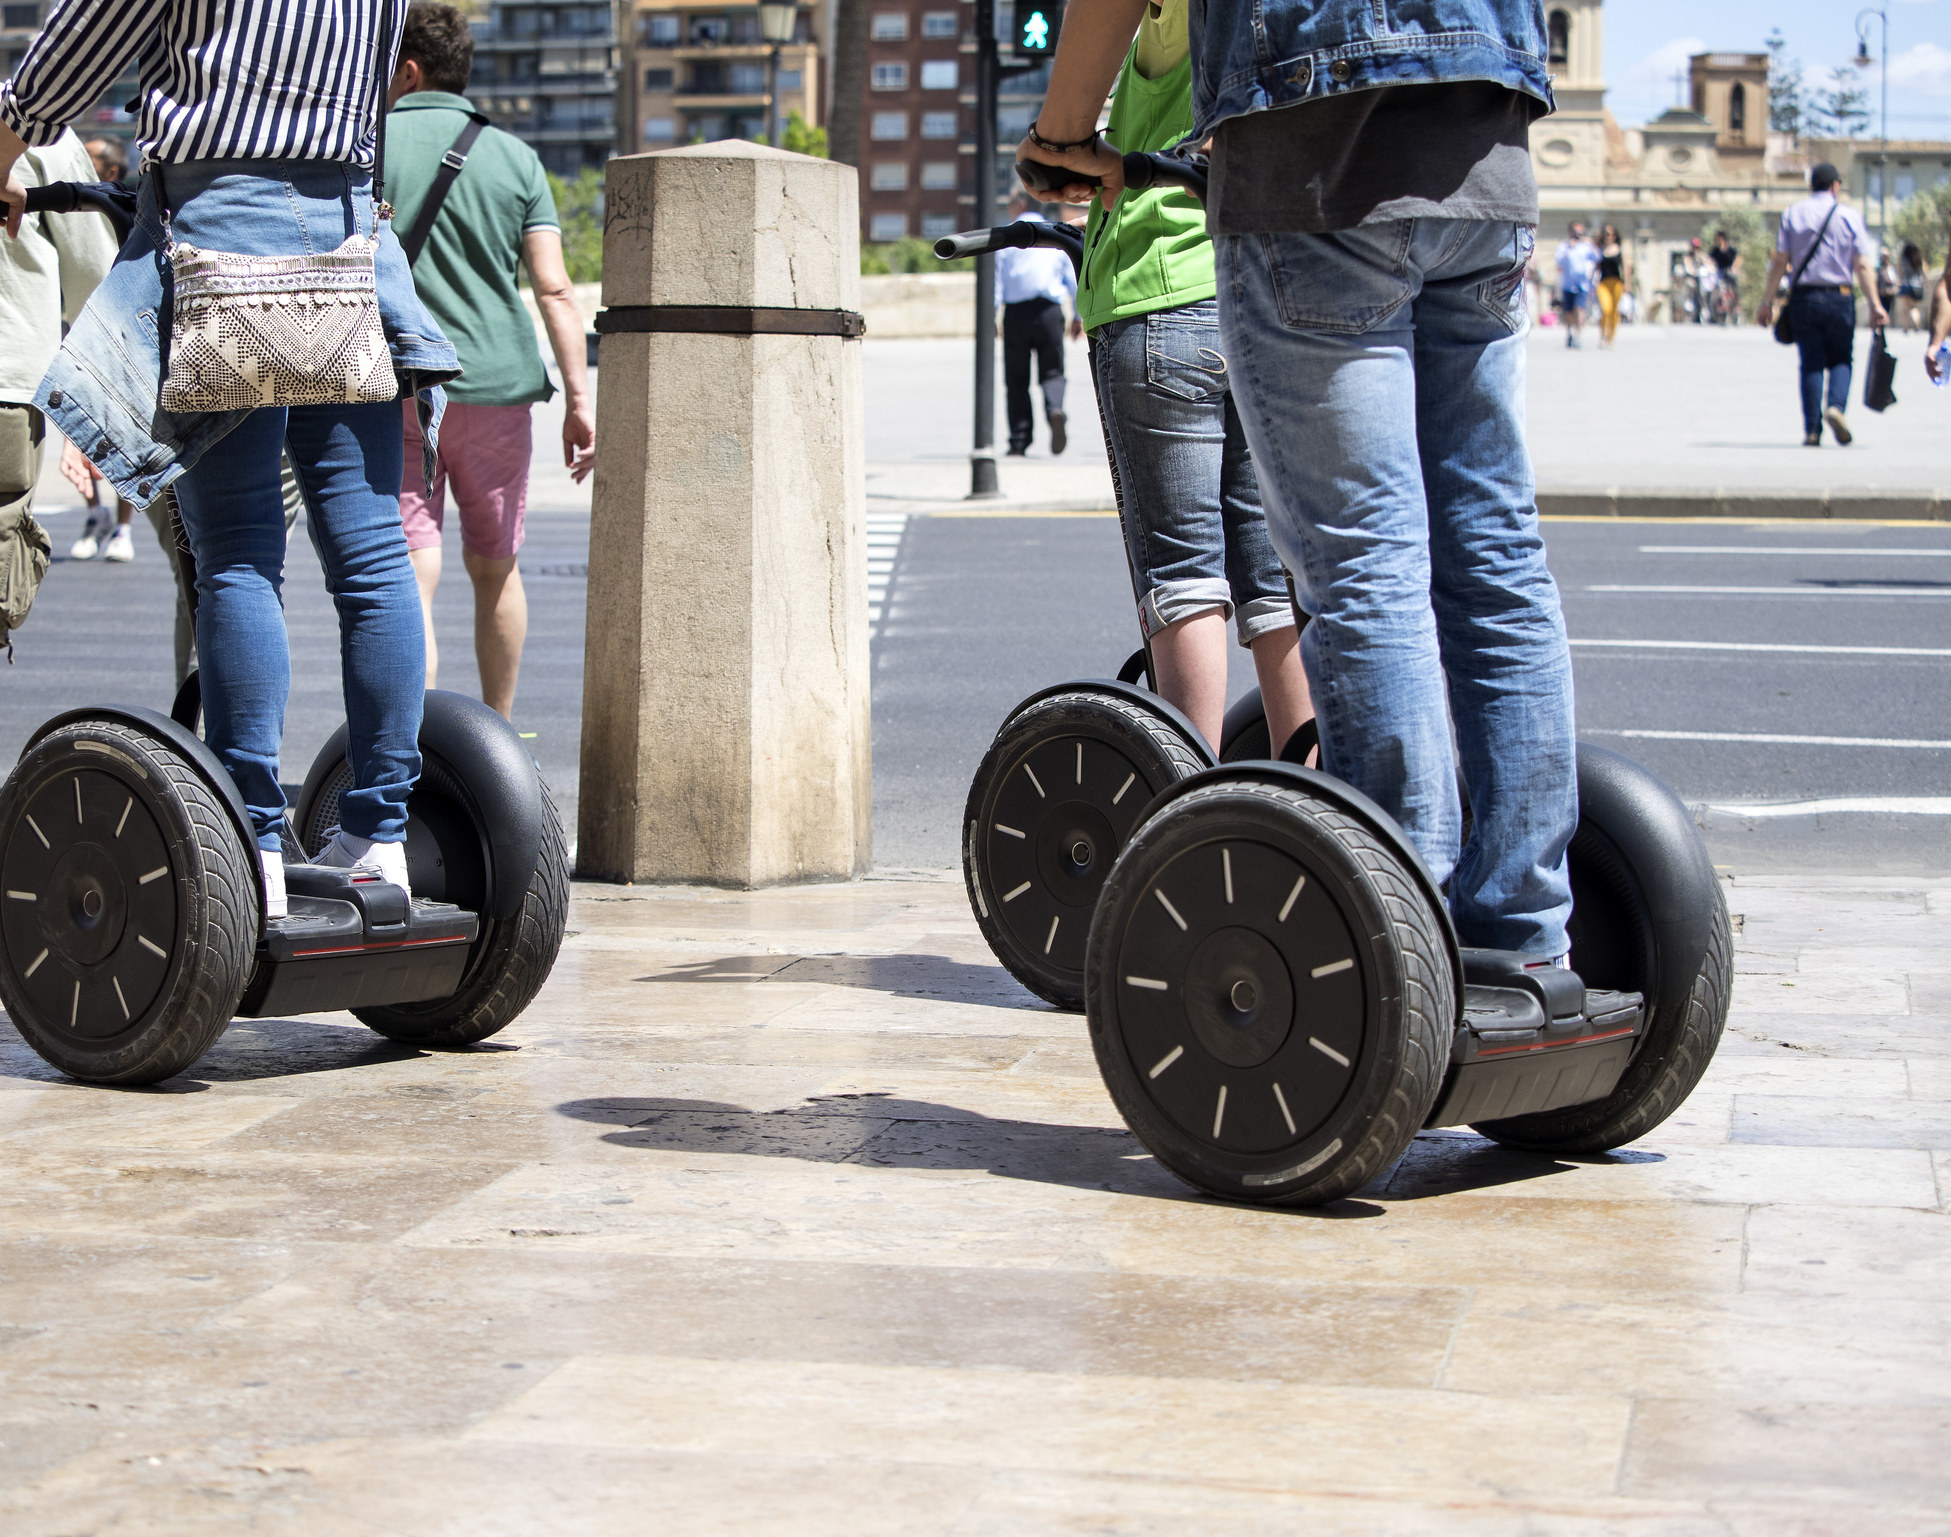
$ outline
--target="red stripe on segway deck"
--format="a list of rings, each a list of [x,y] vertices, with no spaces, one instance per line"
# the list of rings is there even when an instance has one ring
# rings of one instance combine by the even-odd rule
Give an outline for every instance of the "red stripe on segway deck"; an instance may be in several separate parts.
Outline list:
[[[345,954],[368,953],[394,949],[424,947],[447,944],[465,944],[471,942],[458,937],[439,938],[368,944],[315,950],[293,951],[291,959],[296,959]]]
[[[1477,1060],[1518,1052],[1533,1052],[1560,1049],[1637,1034],[1637,1026],[1562,1041],[1482,1049],[1478,1051]]]

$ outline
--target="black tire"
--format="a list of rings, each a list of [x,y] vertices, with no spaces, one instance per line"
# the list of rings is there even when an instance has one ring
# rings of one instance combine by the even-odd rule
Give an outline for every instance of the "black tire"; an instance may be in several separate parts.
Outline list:
[[[1397,1161],[1426,1119],[1444,1079],[1456,1017],[1456,981],[1441,916],[1397,855],[1356,818],[1289,785],[1238,779],[1193,789],[1162,808],[1132,837],[1104,888],[1091,934],[1087,1004],[1092,1044],[1108,1089],[1131,1130],[1162,1164],[1197,1188],[1229,1199],[1316,1206],[1357,1190]]]
[[[1632,1059],[1613,1092],[1604,1099],[1564,1109],[1472,1125],[1473,1130],[1509,1147],[1546,1152],[1595,1155],[1625,1145],[1651,1132],[1683,1103],[1706,1071],[1721,1038],[1732,994],[1732,935],[1724,898],[1709,872],[1711,910],[1706,948],[1690,987],[1664,1006],[1655,1004]],[[1661,992],[1658,953],[1639,880],[1613,840],[1583,820],[1569,851],[1574,902],[1570,963],[1589,986],[1642,992],[1654,999]]]
[[[423,1002],[353,1009],[354,1016],[379,1034],[402,1043],[432,1049],[465,1047],[498,1033],[523,1012],[549,976],[564,935],[569,897],[569,869],[565,835],[552,796],[538,775],[544,806],[541,849],[520,907],[509,919],[495,920],[488,911],[486,841],[480,817],[459,775],[439,757],[423,752],[423,772],[408,805],[408,860],[415,896],[450,901],[480,915],[480,928],[460,987],[448,997]],[[336,820],[339,794],[352,783],[350,769],[341,759],[307,807],[298,835],[305,849],[315,852]]]
[[[1229,708],[1223,728],[1219,761],[1226,764],[1275,758],[1260,692],[1256,687]],[[1312,717],[1296,729],[1296,741],[1285,745],[1281,755],[1289,761],[1304,764],[1319,748],[1319,721]]]
[[[1063,1009],[1083,1008],[1085,957],[1092,911],[1114,860],[1152,797],[1209,765],[1175,722],[1128,696],[1079,688],[1040,699],[1007,720],[976,771],[965,810],[964,873],[971,906],[985,938],[1006,969],[1034,993]]]
[[[59,728],[29,748],[0,794],[0,999],[23,1038],[46,1061],[71,1077],[100,1084],[141,1085],[174,1076],[204,1056],[232,1019],[249,976],[259,928],[253,853],[246,847],[220,797],[198,768],[160,740],[124,723],[91,719]]]

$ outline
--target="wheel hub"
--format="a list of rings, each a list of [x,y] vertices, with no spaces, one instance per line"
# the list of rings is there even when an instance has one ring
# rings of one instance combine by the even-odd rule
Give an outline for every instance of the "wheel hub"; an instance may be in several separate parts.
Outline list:
[[[1200,1044],[1217,1060],[1235,1068],[1257,1067],[1279,1052],[1292,1027],[1294,990],[1287,968],[1277,949],[1264,937],[1245,927],[1227,927],[1214,932],[1197,946],[1187,966],[1184,985],[1188,1020]]]
[[[1038,867],[1048,889],[1060,901],[1071,907],[1092,907],[1111,864],[1118,840],[1108,820],[1094,807],[1079,799],[1053,806],[1039,821],[1037,836]]]
[[[43,920],[44,931],[55,950],[78,965],[93,966],[112,953],[121,941],[127,910],[126,883],[108,852],[90,841],[71,845],[55,863],[49,880]]]

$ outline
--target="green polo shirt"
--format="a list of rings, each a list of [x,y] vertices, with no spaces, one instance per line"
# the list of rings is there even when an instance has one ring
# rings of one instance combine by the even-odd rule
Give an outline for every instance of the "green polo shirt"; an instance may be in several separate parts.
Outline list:
[[[458,353],[463,375],[444,389],[451,400],[468,404],[517,405],[547,399],[554,393],[537,348],[532,321],[519,295],[517,277],[523,235],[533,228],[559,229],[557,214],[540,159],[527,144],[490,126],[480,134],[445,199],[412,274],[417,292]],[[445,153],[466,125],[470,102],[449,92],[423,91],[404,96],[387,117],[385,192],[395,208],[393,227],[401,236],[412,227]]]

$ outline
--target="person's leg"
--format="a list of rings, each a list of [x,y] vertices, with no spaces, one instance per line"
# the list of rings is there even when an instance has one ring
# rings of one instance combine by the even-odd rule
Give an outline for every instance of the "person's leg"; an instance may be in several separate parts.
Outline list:
[[[230,775],[246,805],[261,850],[280,850],[285,799],[279,781],[279,756],[290,677],[287,635],[281,599],[285,546],[278,489],[278,457],[288,414],[282,407],[256,410],[175,482],[173,490],[195,561],[197,585],[196,636],[206,740]]]
[[[1038,382],[1043,396],[1047,421],[1053,421],[1064,414],[1066,380],[1064,344],[1065,321],[1062,306],[1047,300],[1045,306],[1035,317],[1034,343],[1037,359]],[[1054,452],[1061,451],[1052,442]]]
[[[1807,292],[1791,292],[1789,303],[1798,361],[1798,379],[1803,419],[1805,441],[1820,441],[1823,425],[1823,389],[1826,371],[1826,344],[1820,330],[1820,314]]]
[[[424,476],[423,439],[413,401],[402,403],[404,459],[399,497],[401,518],[418,591],[423,624],[425,659],[425,688],[437,687],[438,652],[433,617],[433,605],[442,572],[442,541],[448,453],[459,448],[453,434],[467,435],[467,408],[463,404],[449,403],[441,428],[441,452],[437,455],[435,479],[430,488]]]
[[[285,442],[304,491],[308,522],[340,618],[342,669],[348,725],[348,757],[356,786],[340,798],[340,824],[346,834],[383,843],[399,843],[405,836],[408,797],[421,769],[417,741],[424,699],[424,635],[399,507],[403,443],[398,404],[296,407],[290,410]]]
[[[1456,862],[1461,816],[1430,586],[1429,532],[1417,431],[1411,302],[1421,281],[1409,257],[1415,225],[1405,221],[1324,235],[1220,236],[1215,241],[1224,350],[1277,553],[1298,582],[1302,605],[1314,617],[1300,640],[1322,745],[1322,766],[1375,799],[1403,826],[1441,882]]]
[[[1414,303],[1417,434],[1429,512],[1433,604],[1462,771],[1473,811],[1472,831],[1450,876],[1450,902],[1463,943],[1557,958],[1567,953],[1571,893],[1565,855],[1578,819],[1571,659],[1556,584],[1547,568],[1524,429],[1525,327],[1515,288],[1529,250],[1530,232],[1502,221],[1429,221],[1421,226],[1412,254],[1423,270],[1422,290]]]
[[[176,683],[179,688],[195,665],[195,633],[190,602],[177,549],[174,523],[175,502],[173,493],[166,491],[150,503],[144,510],[173,574],[176,597],[173,640]]]
[[[510,720],[527,626],[526,595],[515,559],[524,539],[526,494],[532,453],[532,424],[529,406],[451,406],[464,412],[465,435],[448,472],[460,520],[465,565],[474,591],[474,646],[484,702]]]
[[[1853,375],[1853,346],[1855,323],[1855,301],[1839,293],[1827,298],[1826,308],[1828,312],[1825,330],[1827,373],[1826,407],[1840,414],[1847,411]]]
[[[1003,307],[1002,334],[1009,449],[1014,453],[1022,453],[1033,439],[1034,419],[1029,387],[1032,339],[1028,313],[1030,305],[1008,304]]]
[[[1282,752],[1292,733],[1314,716],[1299,641],[1299,631],[1291,624],[1261,632],[1249,643],[1268,724],[1270,745],[1277,755]],[[1309,761],[1318,763],[1318,754]]]
[[[1110,323],[1093,332],[1093,358],[1101,412],[1114,472],[1141,626],[1150,646],[1159,694],[1186,714],[1216,748],[1223,719],[1227,676],[1225,623],[1233,605],[1225,576],[1225,529],[1220,519],[1227,377],[1209,304]]]

